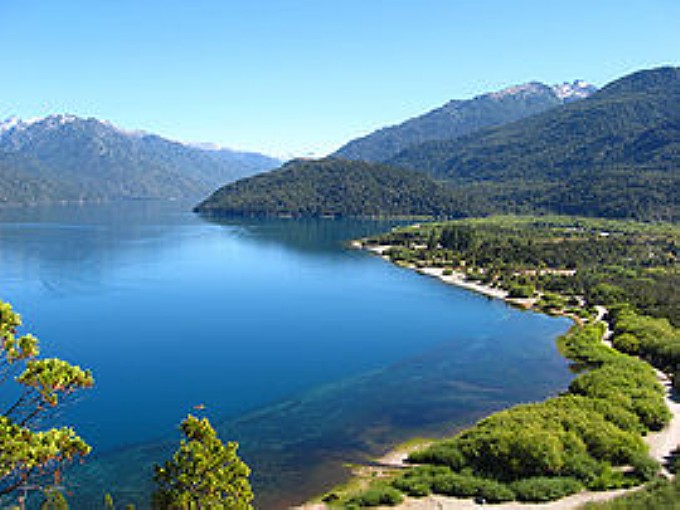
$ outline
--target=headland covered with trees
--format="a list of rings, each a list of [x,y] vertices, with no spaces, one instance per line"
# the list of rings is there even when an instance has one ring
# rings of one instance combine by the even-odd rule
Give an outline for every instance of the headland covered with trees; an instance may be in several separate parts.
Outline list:
[[[406,498],[425,498],[434,494],[494,503],[510,501],[546,502],[584,491],[603,491],[634,487],[653,481],[648,488],[624,500],[607,503],[612,508],[665,508],[664,503],[680,496],[680,484],[659,476],[676,472],[674,458],[660,460],[651,457],[644,437],[667,426],[671,417],[659,378],[667,376],[676,388],[680,385],[679,243],[680,229],[676,225],[565,217],[496,217],[414,225],[360,241],[361,245],[402,266],[441,276],[458,276],[499,291],[511,302],[548,313],[572,316],[575,322],[570,331],[558,340],[558,348],[573,364],[575,376],[566,392],[540,403],[523,404],[492,415],[454,436],[434,441],[412,451],[402,467],[375,470],[325,494],[320,500],[331,508],[356,508],[399,504]]]

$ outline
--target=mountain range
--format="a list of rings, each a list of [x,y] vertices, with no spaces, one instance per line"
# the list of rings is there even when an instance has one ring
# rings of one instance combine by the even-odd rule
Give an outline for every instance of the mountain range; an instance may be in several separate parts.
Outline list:
[[[596,91],[596,87],[581,80],[552,86],[537,82],[532,82],[477,96],[468,100],[453,100],[438,108],[394,126],[382,128],[366,136],[351,141],[335,152],[333,156],[346,159],[369,161],[387,161],[401,151],[410,146],[430,141],[438,141],[456,138],[485,128],[506,124],[591,95]]]
[[[523,119],[444,140],[411,145],[374,169],[363,167],[363,173],[384,171],[388,167],[399,168],[431,179],[440,186],[446,186],[446,192],[437,192],[438,210],[441,204],[447,216],[490,214],[498,212],[553,212],[569,214],[677,221],[680,217],[680,68],[664,67],[631,74],[613,82],[582,100],[567,102]],[[363,197],[350,182],[357,162],[327,159],[304,162],[305,172],[298,171],[299,162],[276,171],[226,186],[202,203],[197,209],[214,212],[273,214],[331,214],[340,189],[343,193],[342,200],[354,215],[376,215],[375,207],[362,207]],[[296,201],[278,203],[274,206],[260,205],[263,190],[278,195],[294,196]],[[389,202],[390,190],[373,189],[378,203]],[[386,208],[385,214],[395,215],[393,208]],[[315,164],[320,169],[318,176],[312,173]],[[416,213],[427,214],[426,208]]]
[[[280,165],[281,161],[256,153],[239,152],[225,149],[207,149],[168,140],[158,136],[141,132],[128,132],[94,118],[81,118],[70,115],[54,115],[28,122],[14,117],[0,123],[0,203],[23,204],[58,202],[102,201],[130,199],[198,199],[221,185]]]
[[[679,219],[680,212],[680,68],[665,67],[635,73],[610,83],[589,98],[502,126],[448,141],[427,143],[409,147],[387,162],[391,165],[412,169],[446,181],[459,190],[467,189],[481,200],[514,209],[525,207],[567,214],[654,219]]]

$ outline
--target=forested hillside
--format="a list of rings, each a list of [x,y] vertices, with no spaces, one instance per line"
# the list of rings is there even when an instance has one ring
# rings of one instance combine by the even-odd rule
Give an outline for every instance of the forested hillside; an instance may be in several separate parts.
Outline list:
[[[385,161],[410,146],[430,141],[453,139],[489,127],[502,125],[590,95],[597,89],[593,86],[581,81],[576,81],[571,84],[566,83],[558,86],[550,86],[537,82],[532,82],[477,96],[468,100],[453,100],[438,108],[394,126],[385,127],[363,137],[351,141],[339,149],[333,156],[347,159],[369,161]]]
[[[548,210],[561,213],[600,216],[676,220],[680,217],[680,79],[680,69],[668,67],[635,73],[610,84],[589,98],[504,126],[450,141],[428,143],[406,149],[388,163],[417,170],[447,181],[459,189],[474,187],[479,199],[510,209]]]
[[[412,171],[373,164],[328,158],[323,160],[298,160],[290,162],[278,170],[239,181],[221,188],[196,208],[198,212],[232,215],[349,216],[445,216],[462,214],[458,206],[458,200],[447,187],[439,184],[427,176]]]

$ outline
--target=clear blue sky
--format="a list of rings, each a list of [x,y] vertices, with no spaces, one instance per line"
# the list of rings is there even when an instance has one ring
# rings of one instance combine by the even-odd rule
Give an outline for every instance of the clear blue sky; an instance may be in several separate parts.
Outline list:
[[[553,83],[581,78],[599,85],[635,70],[667,64],[680,65],[680,0],[663,0],[289,0],[0,0],[0,119],[13,114],[26,118],[64,112],[105,119],[128,129],[142,129],[183,141],[208,141],[231,147],[285,155],[324,154],[348,140],[453,100],[531,80]]]

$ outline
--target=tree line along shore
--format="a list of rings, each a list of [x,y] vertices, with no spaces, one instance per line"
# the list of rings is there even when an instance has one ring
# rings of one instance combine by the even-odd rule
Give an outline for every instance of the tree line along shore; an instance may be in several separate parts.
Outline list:
[[[357,241],[353,245],[370,250],[399,265],[546,313],[572,317],[576,323],[557,342],[560,352],[571,361],[575,376],[565,392],[539,403],[519,405],[494,414],[454,436],[434,441],[409,453],[403,466],[366,471],[347,485],[333,489],[318,499],[321,505],[332,508],[358,508],[395,505],[434,495],[463,498],[491,504],[509,502],[537,503],[552,501],[586,491],[610,491],[646,487],[603,505],[607,508],[670,508],[666,503],[680,498],[680,483],[671,480],[677,467],[674,454],[668,459],[652,458],[646,439],[667,426],[672,416],[666,403],[668,396],[657,375],[666,376],[677,390],[680,386],[680,273],[678,264],[680,228],[667,224],[552,216],[548,217],[497,217],[422,224],[395,229],[385,234]]]

